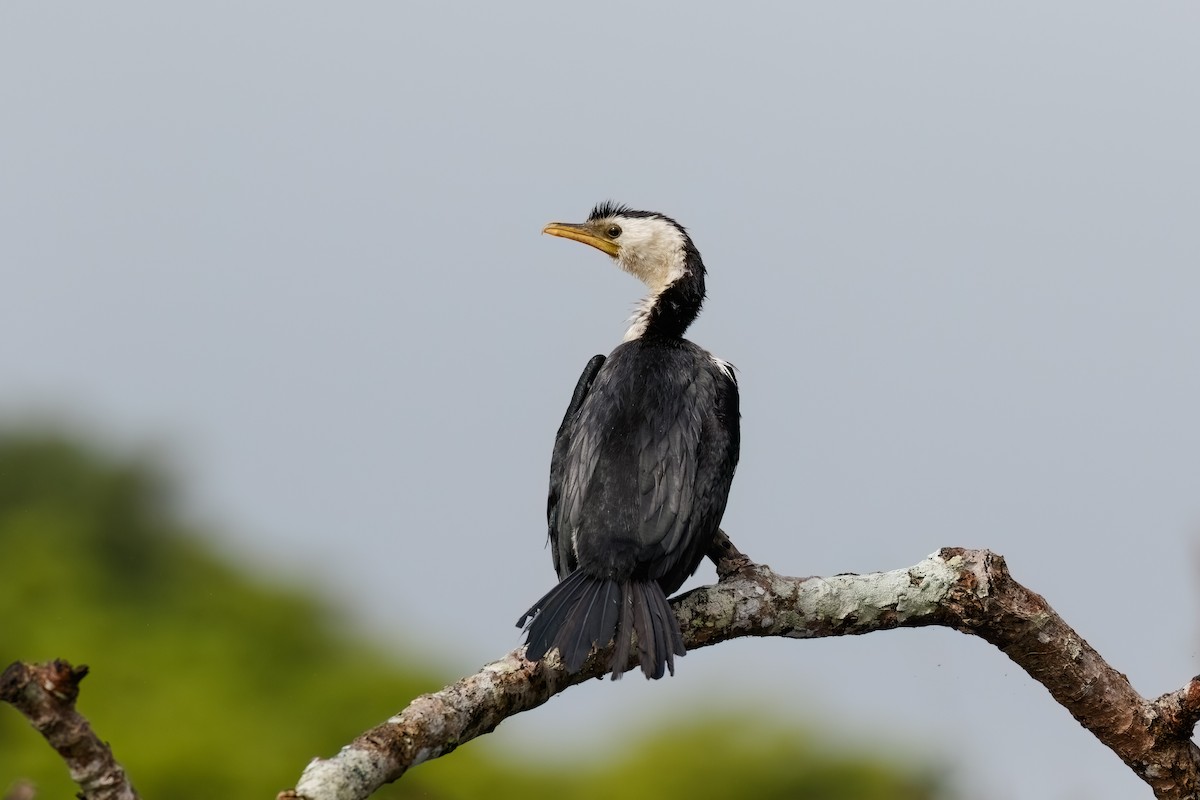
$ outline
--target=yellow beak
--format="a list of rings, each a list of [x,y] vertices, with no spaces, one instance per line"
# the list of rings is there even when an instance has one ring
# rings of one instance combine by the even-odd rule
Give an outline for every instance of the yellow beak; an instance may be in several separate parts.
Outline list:
[[[619,249],[616,243],[596,235],[588,226],[568,223],[552,222],[544,227],[543,233],[574,240],[589,245],[598,249],[612,257],[617,257]]]

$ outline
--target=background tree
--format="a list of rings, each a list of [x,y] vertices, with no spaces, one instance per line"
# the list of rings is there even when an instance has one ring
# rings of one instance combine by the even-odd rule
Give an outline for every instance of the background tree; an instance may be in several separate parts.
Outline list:
[[[418,694],[441,687],[436,655],[412,646],[413,659],[402,664],[348,631],[347,622],[307,593],[247,575],[209,550],[203,533],[179,514],[176,489],[150,459],[114,455],[59,434],[0,431],[0,664],[63,657],[92,667],[80,705],[146,798],[268,797],[294,781],[298,769],[312,757],[329,753]],[[683,717],[652,729],[648,719],[630,720],[635,735],[623,739],[595,761],[557,763],[536,753],[501,762],[468,746],[451,759],[435,760],[378,793],[380,797],[523,797],[552,792],[565,798],[656,797],[709,795],[879,800],[926,800],[945,796],[935,769],[906,750],[894,758],[829,746],[825,737],[770,717],[745,714]],[[29,780],[43,798],[71,796],[75,790],[60,761],[17,713],[0,710],[0,790]]]

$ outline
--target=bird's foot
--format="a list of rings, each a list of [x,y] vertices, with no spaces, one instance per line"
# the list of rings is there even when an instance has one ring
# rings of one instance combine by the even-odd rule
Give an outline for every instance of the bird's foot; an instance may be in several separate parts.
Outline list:
[[[752,560],[738,549],[723,530],[718,529],[707,551],[707,556],[714,564],[720,580],[742,573],[757,566]]]

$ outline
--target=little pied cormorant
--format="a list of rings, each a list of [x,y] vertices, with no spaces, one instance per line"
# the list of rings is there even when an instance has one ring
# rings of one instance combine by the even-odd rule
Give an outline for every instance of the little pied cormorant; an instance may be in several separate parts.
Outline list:
[[[590,360],[579,379],[553,446],[548,504],[548,525],[553,561],[560,583],[532,606],[516,624],[528,623],[526,658],[535,662],[556,647],[568,672],[578,672],[592,649],[616,641],[609,668],[615,680],[627,669],[635,633],[640,665],[647,678],[661,678],[685,652],[680,628],[667,599],[699,567],[722,518],[738,458],[740,434],[738,390],[732,367],[682,336],[700,311],[705,295],[705,267],[684,227],[664,215],[606,203],[596,206],[583,224],[551,223],[542,232],[584,243],[599,249],[648,286],[650,292],[638,308],[622,343],[606,358],[599,354]]]

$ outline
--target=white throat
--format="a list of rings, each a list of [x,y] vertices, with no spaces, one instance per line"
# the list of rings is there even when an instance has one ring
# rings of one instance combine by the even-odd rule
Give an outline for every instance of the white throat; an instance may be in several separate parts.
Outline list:
[[[620,253],[616,260],[622,269],[640,279],[649,288],[649,292],[636,308],[624,337],[624,342],[642,337],[648,324],[650,311],[663,291],[686,274],[685,237],[675,226],[657,217],[642,218],[621,218],[619,222],[621,226]]]
[[[622,340],[626,342],[640,338],[645,332],[648,325],[650,312],[658,298],[658,293],[651,293],[638,303],[633,314],[629,320],[630,324]]]

